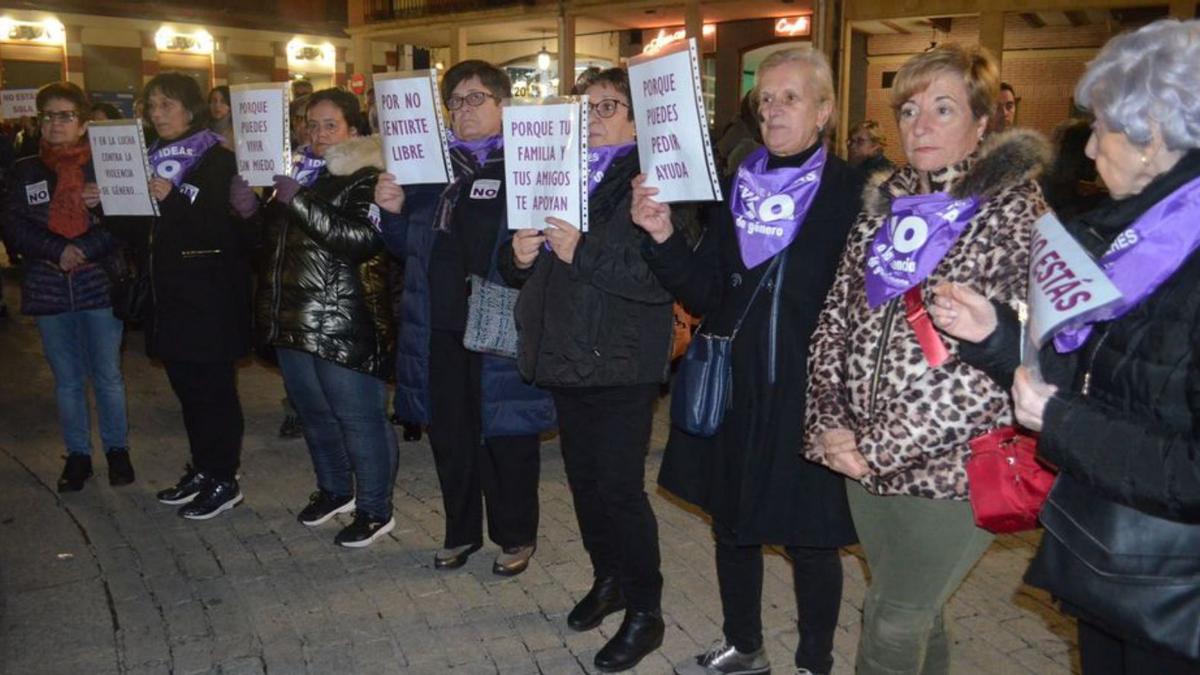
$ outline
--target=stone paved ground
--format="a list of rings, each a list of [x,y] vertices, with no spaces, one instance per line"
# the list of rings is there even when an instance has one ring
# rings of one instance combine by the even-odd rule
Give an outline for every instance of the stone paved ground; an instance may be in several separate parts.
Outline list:
[[[565,628],[565,615],[591,584],[555,441],[544,443],[539,550],[527,572],[511,580],[490,573],[495,547],[485,548],[458,572],[435,572],[430,562],[441,536],[440,496],[427,443],[403,443],[396,493],[397,529],[370,549],[353,551],[332,546],[333,524],[310,530],[294,520],[313,485],[304,442],[277,439],[281,382],[277,373],[259,365],[244,366],[239,377],[247,422],[242,483],[247,502],[214,522],[188,523],[154,500],[153,493],[174,482],[184,461],[185,441],[177,405],[161,368],[140,355],[140,335],[130,336],[125,362],[137,484],[116,490],[107,486],[102,459],[97,462],[98,475],[82,492],[59,497],[53,488],[62,463],[52,384],[32,320],[18,316],[0,323],[0,673],[259,674],[326,673],[587,673],[596,651],[620,624],[616,616],[591,633],[574,633]],[[1019,583],[1036,538],[1023,536],[1000,538],[948,605],[956,673],[1066,673],[1078,670],[1071,624],[1053,611],[1046,596]],[[659,521],[664,565],[667,632],[663,648],[643,661],[635,673],[670,673],[670,664],[704,649],[720,630],[710,537],[704,519],[648,486]],[[763,614],[770,657],[782,673],[796,640],[787,561],[778,554],[768,557]],[[846,586],[836,646],[836,673],[851,673],[864,589],[864,566],[853,548],[843,554]],[[666,432],[659,415],[646,475],[655,477]],[[15,310],[16,292],[10,275],[4,293]]]

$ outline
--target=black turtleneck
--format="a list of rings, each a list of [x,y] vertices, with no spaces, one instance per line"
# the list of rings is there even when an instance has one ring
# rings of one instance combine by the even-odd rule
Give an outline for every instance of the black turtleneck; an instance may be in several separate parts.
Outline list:
[[[766,167],[768,171],[788,167],[800,167],[822,146],[819,141],[810,146],[806,149],[794,154],[781,156],[769,153]]]

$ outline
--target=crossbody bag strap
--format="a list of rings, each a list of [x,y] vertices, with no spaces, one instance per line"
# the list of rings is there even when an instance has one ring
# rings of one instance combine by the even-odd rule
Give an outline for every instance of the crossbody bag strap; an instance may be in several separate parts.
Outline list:
[[[778,265],[774,275],[773,286],[773,295],[769,322],[768,365],[768,383],[772,385],[776,382],[777,362],[777,343],[780,300],[783,276],[785,266],[784,261],[789,249],[785,248],[777,257]]]
[[[781,253],[772,260],[771,264],[760,279],[755,289],[734,326],[729,338],[731,341],[735,339],[742,325],[759,294],[762,290],[773,277],[776,270],[780,268],[780,264],[785,254]]]

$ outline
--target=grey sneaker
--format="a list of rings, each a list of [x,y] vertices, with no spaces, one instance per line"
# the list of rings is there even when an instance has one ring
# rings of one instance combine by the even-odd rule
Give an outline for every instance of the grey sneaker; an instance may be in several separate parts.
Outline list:
[[[674,671],[676,675],[762,675],[770,672],[770,665],[764,647],[750,653],[743,653],[723,640],[716,640],[707,652],[676,665]]]

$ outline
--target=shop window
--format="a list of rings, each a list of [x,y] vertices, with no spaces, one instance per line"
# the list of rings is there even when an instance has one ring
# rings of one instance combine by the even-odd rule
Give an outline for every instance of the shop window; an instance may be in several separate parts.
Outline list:
[[[140,88],[142,77],[142,49],[135,48],[90,45],[84,44],[83,49],[84,80],[88,90],[98,92],[137,92]]]
[[[228,57],[228,81],[230,85],[243,84],[254,84],[272,82],[274,73],[275,61],[274,56],[258,56],[234,54],[230,53]]]
[[[6,58],[0,64],[2,71],[0,78],[0,88],[7,89],[18,89],[37,88],[48,83],[60,81],[64,78],[62,62],[32,61],[10,59]]]

